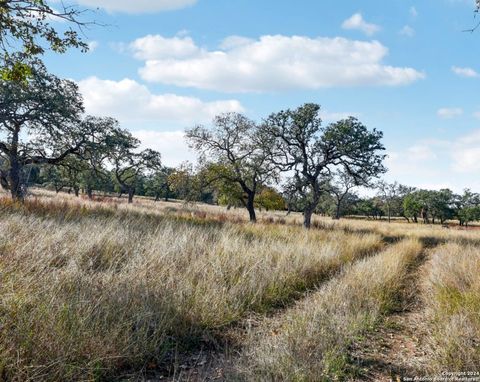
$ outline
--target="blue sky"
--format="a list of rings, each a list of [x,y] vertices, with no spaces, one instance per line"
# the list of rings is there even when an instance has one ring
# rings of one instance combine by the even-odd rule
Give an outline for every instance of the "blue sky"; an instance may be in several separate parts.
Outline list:
[[[480,30],[473,34],[462,31],[473,26],[473,0],[321,0],[256,0],[77,0],[81,6],[98,10],[84,16],[107,25],[88,28],[85,38],[93,47],[88,54],[72,51],[62,56],[49,55],[45,62],[54,73],[77,81],[84,95],[87,113],[116,117],[148,146],[162,151],[165,165],[175,165],[194,156],[186,147],[182,137],[182,130],[197,123],[207,124],[214,114],[225,111],[240,111],[257,120],[273,112],[311,102],[321,103],[325,123],[353,114],[368,126],[383,131],[390,171],[385,178],[420,187],[430,188],[449,187],[459,192],[467,186],[480,191],[480,117],[478,46],[480,42]]]

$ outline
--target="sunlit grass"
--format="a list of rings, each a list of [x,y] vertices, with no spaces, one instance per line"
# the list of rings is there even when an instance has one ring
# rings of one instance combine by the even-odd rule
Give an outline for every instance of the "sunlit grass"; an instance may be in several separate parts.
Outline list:
[[[315,216],[313,229],[307,232],[301,227],[302,215],[277,211],[259,213],[259,224],[250,225],[244,209],[228,210],[219,206],[187,205],[180,202],[157,202],[140,197],[131,205],[117,198],[103,197],[95,201],[36,189],[24,205],[3,198],[0,202],[0,380],[66,380],[111,378],[150,367],[160,367],[171,362],[172,352],[189,353],[206,341],[217,341],[245,318],[276,315],[279,319],[265,319],[265,326],[252,333],[242,360],[243,376],[250,379],[318,380],[344,376],[349,372],[348,345],[352,338],[375,325],[387,313],[397,309],[402,302],[408,268],[422,248],[419,243],[436,244],[452,241],[458,244],[445,246],[433,259],[429,293],[431,336],[436,352],[431,354],[433,364],[446,363],[457,369],[478,362],[478,354],[473,351],[478,340],[478,253],[474,246],[463,247],[480,241],[480,232],[448,230],[435,226],[353,220],[336,220]]]
[[[446,370],[453,371],[477,371],[480,363],[480,249],[475,247],[450,244],[437,249],[432,259],[429,276],[427,280],[427,294],[426,299],[430,333],[430,349],[429,354],[432,368],[436,371]]]
[[[53,379],[70,380],[82,378],[92,379],[120,373],[127,369],[141,369],[148,363],[161,364],[170,350],[194,346],[203,338],[237,321],[250,312],[264,312],[287,303],[304,290],[311,288],[340,270],[343,265],[372,253],[383,246],[381,237],[375,234],[361,235],[335,231],[305,231],[300,227],[265,225],[257,226],[214,222],[210,224],[199,218],[173,218],[161,215],[150,217],[140,211],[125,212],[106,206],[94,207],[58,205],[38,201],[21,206],[3,202],[0,229],[0,246],[2,253],[0,260],[0,326],[0,371],[8,379]]]
[[[408,268],[415,262],[423,247],[417,240],[409,239],[393,246],[376,256],[359,262],[346,268],[342,275],[333,279],[299,304],[282,315],[271,320],[266,320],[260,329],[251,333],[250,339],[238,368],[240,373],[248,380],[317,381],[346,380],[349,372],[348,347],[353,340],[364,331],[373,327],[381,317],[401,307],[403,302],[402,295],[407,287]]]

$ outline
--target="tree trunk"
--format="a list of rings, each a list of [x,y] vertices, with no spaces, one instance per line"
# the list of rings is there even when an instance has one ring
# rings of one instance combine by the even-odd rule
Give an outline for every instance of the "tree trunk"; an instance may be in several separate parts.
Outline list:
[[[15,129],[12,135],[12,140],[11,149],[9,155],[10,166],[9,173],[9,183],[12,199],[14,200],[23,202],[24,199],[20,176],[21,172],[21,165],[18,156],[19,129]]]
[[[311,220],[312,216],[318,205],[321,191],[318,184],[317,185],[316,183],[312,185],[312,193],[313,193],[311,202],[307,203],[304,209],[304,222],[303,224],[304,228],[309,229],[311,228]]]
[[[21,186],[20,175],[20,166],[17,159],[12,161],[12,156],[10,159],[11,167],[9,173],[9,179],[11,195],[13,200],[19,201],[23,201],[23,194]]]
[[[340,206],[341,202],[338,202],[336,208],[335,216],[335,220],[339,220],[340,218]]]
[[[129,204],[133,203],[134,194],[135,192],[135,188],[129,188],[128,191],[128,202]]]
[[[88,198],[91,200],[93,199],[93,189],[89,186],[87,186],[86,190]]]
[[[76,197],[79,197],[79,187],[74,187],[74,192]]]
[[[311,228],[311,219],[313,214],[314,208],[310,207],[306,207],[304,211],[304,220],[303,224],[304,228],[309,229]]]
[[[246,205],[246,207],[249,213],[249,218],[250,222],[254,223],[258,220],[256,220],[256,215],[254,205],[254,201],[255,195],[253,192],[249,192],[251,193],[248,193],[248,197]]]

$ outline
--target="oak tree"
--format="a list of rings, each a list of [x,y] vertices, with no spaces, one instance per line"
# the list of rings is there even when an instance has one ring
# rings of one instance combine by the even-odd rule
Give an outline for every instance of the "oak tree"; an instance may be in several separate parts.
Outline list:
[[[60,79],[53,75],[48,73],[45,67],[40,61],[36,60],[32,66],[32,75],[25,81],[19,82],[0,79],[0,130],[2,134],[0,140],[0,154],[6,163],[8,168],[6,178],[12,197],[19,200],[23,199],[22,182],[21,176],[23,168],[28,165],[57,164],[71,154],[79,151],[85,143],[85,127],[81,122],[81,116],[84,110],[82,99],[78,90],[78,86],[72,81]]]
[[[240,201],[248,211],[250,222],[256,222],[255,197],[261,186],[276,178],[276,168],[269,162],[266,147],[273,141],[262,132],[262,128],[253,121],[238,113],[227,113],[215,117],[212,128],[206,128],[202,126],[198,126],[186,131],[186,137],[191,147],[196,150],[205,161],[215,164],[218,170],[215,174],[217,178],[238,186],[243,194]]]
[[[322,193],[326,191],[324,186],[325,180],[336,169],[340,168],[355,179],[370,178],[386,171],[382,164],[384,156],[381,152],[384,148],[381,142],[382,133],[374,129],[370,131],[359,121],[353,117],[322,127],[319,105],[310,103],[293,110],[280,111],[269,116],[264,125],[263,129],[266,135],[276,143],[270,155],[270,161],[284,171],[293,173],[294,183],[304,197],[304,227],[310,228],[312,215],[316,208]]]

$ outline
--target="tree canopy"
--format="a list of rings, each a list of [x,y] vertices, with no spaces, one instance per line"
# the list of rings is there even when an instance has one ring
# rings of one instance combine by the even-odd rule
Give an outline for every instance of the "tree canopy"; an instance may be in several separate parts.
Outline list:
[[[293,172],[293,181],[289,183],[293,185],[304,201],[304,227],[310,228],[312,215],[319,202],[322,193],[326,191],[327,179],[335,169],[341,168],[357,182],[364,181],[369,178],[385,172],[382,162],[385,156],[379,153],[385,149],[381,143],[382,133],[376,130],[370,131],[360,122],[353,117],[322,127],[322,121],[320,115],[320,105],[310,103],[293,110],[287,110],[272,114],[266,120],[264,126],[264,133],[273,139],[275,143],[270,153],[270,161],[284,172]]]
[[[217,116],[214,120],[213,128],[209,129],[202,126],[197,126],[186,131],[186,136],[191,146],[199,153],[204,161],[210,162],[216,165],[210,169],[214,174],[213,179],[220,179],[237,184],[241,189],[244,195],[239,199],[247,209],[252,222],[256,221],[255,206],[255,197],[260,187],[275,178],[276,174],[275,167],[268,160],[268,149],[271,139],[263,134],[261,127],[253,121],[238,113],[228,113]]]
[[[56,164],[72,153],[77,152],[85,142],[86,131],[81,121],[83,110],[83,102],[77,86],[74,82],[60,79],[53,75],[49,74],[44,66],[40,61],[36,60],[32,66],[32,74],[25,83],[0,79],[0,130],[2,134],[0,141],[0,153],[9,166],[8,177],[9,187],[14,198],[21,198],[20,181],[20,174],[22,167],[31,164]]]

